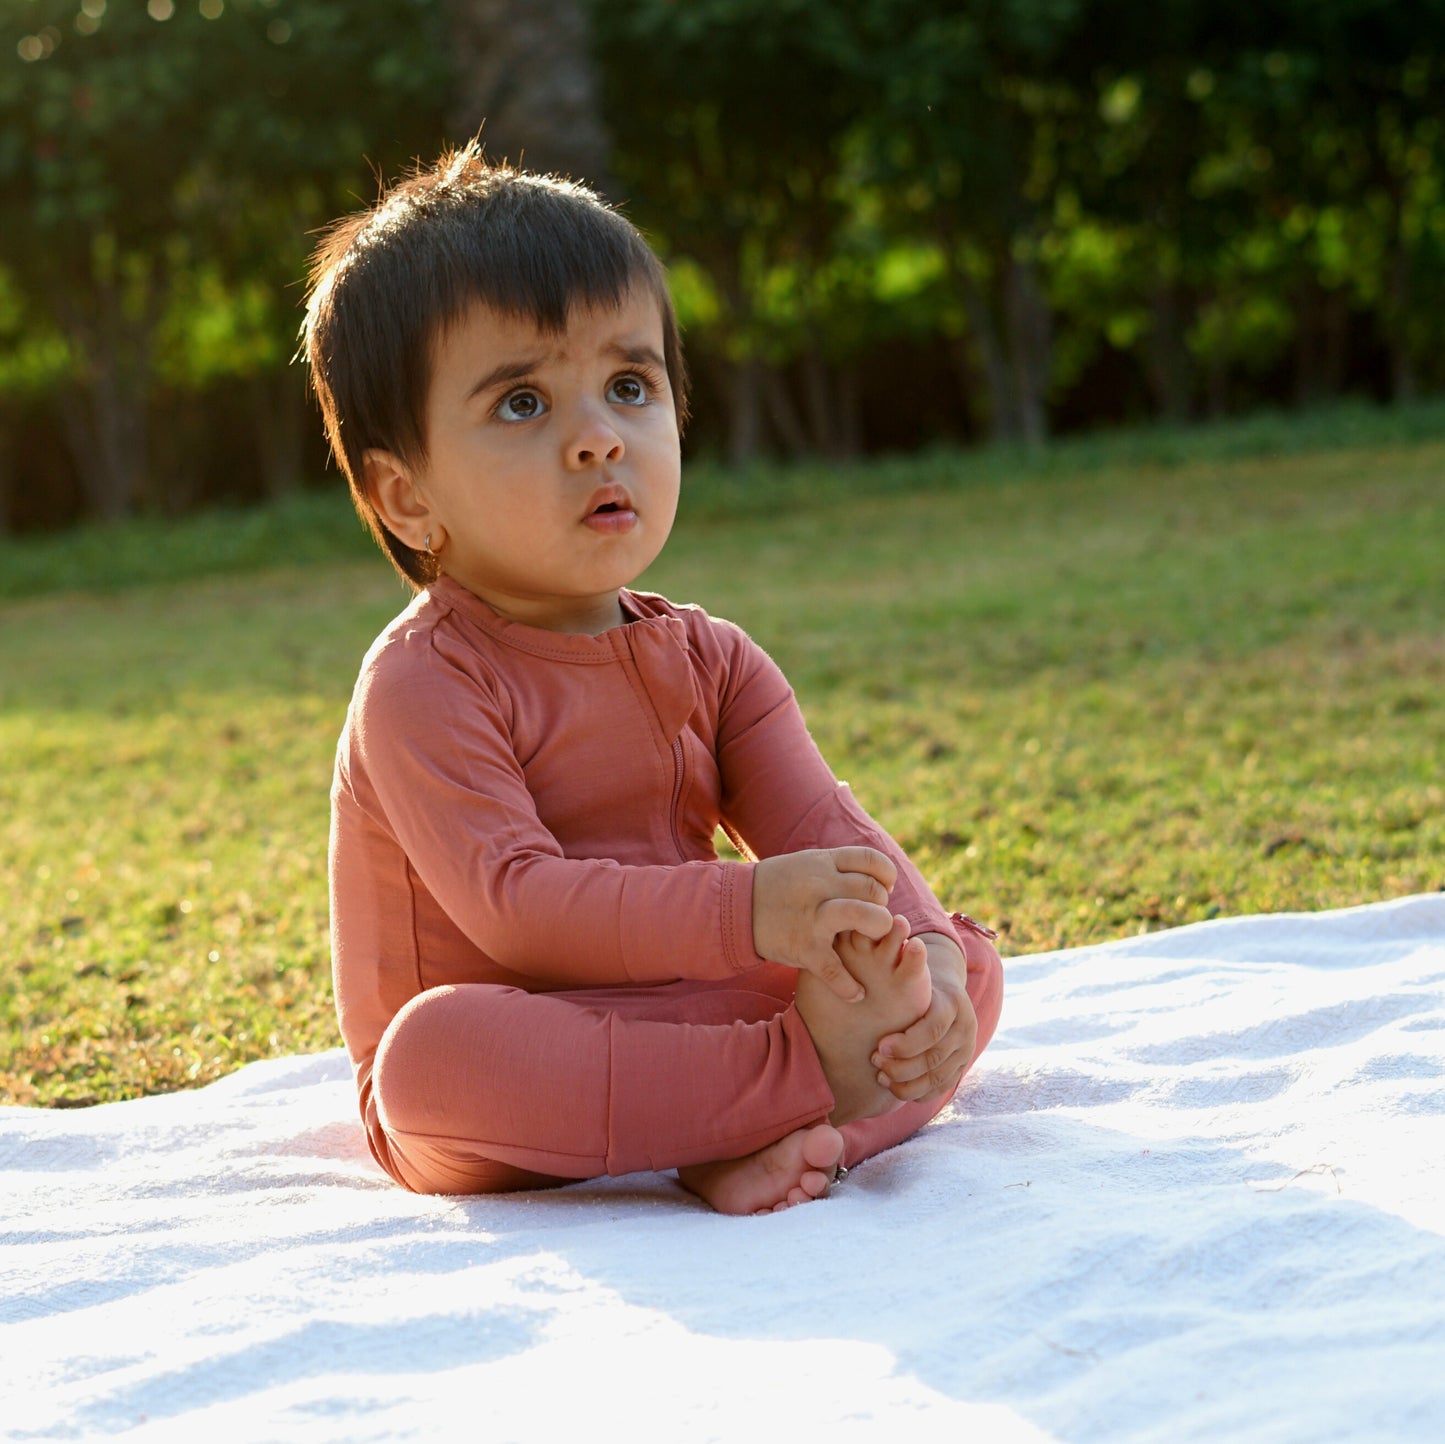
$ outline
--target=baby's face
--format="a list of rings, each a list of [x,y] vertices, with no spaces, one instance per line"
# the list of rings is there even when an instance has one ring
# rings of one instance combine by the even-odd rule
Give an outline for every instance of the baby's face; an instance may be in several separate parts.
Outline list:
[[[656,301],[639,286],[614,310],[575,310],[563,334],[544,334],[526,319],[504,316],[478,304],[438,340],[426,416],[427,462],[413,476],[415,490],[428,509],[431,531],[446,538],[440,550],[442,570],[510,618],[559,631],[600,631],[623,620],[617,594],[652,563],[668,537],[678,504],[681,448],[674,404],[663,357],[663,321]]]

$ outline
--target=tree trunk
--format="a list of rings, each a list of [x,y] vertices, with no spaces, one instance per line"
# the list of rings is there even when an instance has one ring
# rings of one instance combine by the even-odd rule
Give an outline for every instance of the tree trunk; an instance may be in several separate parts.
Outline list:
[[[1041,447],[1048,435],[1046,400],[1052,365],[1052,320],[1032,262],[1017,259],[1009,239],[995,245],[991,258],[990,297],[967,267],[960,263],[957,244],[946,221],[937,227],[947,268],[962,302],[971,337],[981,363],[989,404],[990,430],[993,440]],[[961,383],[967,369],[959,367]]]
[[[116,521],[131,515],[143,491],[148,471],[148,436],[147,413],[152,377],[151,359],[154,329],[164,308],[163,288],[148,280],[136,315],[127,305],[118,281],[96,280],[88,298],[94,310],[85,309],[74,293],[62,292],[52,296],[56,317],[83,365],[83,380],[57,394],[60,422],[77,467],[89,514],[102,521]]]
[[[578,0],[451,0],[451,36],[455,61],[453,96],[448,119],[457,138],[474,135],[480,128],[487,155],[536,171],[555,173],[582,180],[609,196],[616,192],[608,170],[610,149],[600,110],[599,90],[583,4]]]
[[[1145,342],[1146,375],[1159,413],[1167,421],[1182,423],[1189,419],[1192,409],[1191,363],[1181,323],[1178,290],[1172,282],[1162,281],[1153,287],[1150,297],[1151,327]]]
[[[273,500],[296,492],[302,484],[306,399],[301,378],[291,369],[264,372],[252,378],[249,386],[263,493]]]
[[[737,362],[722,362],[726,376],[726,394],[728,402],[728,431],[727,456],[733,465],[744,465],[756,459],[761,452],[763,423],[757,361],[750,357]]]
[[[1303,283],[1296,297],[1295,371],[1295,404],[1304,407],[1314,406],[1337,398],[1343,388],[1349,318],[1348,295],[1342,290],[1327,290],[1311,277]]]
[[[1397,213],[1390,260],[1388,345],[1390,357],[1393,401],[1403,402],[1415,399],[1419,393],[1418,380],[1409,335],[1412,302],[1411,261],[1405,240],[1400,231],[1400,217]]]
[[[104,357],[99,366],[93,366],[88,387],[66,387],[57,397],[60,423],[73,457],[90,517],[105,522],[115,522],[130,516],[143,489],[147,473],[145,401],[118,383],[112,367],[106,365]]]
[[[795,461],[806,459],[814,450],[812,438],[791,396],[785,375],[775,368],[767,367],[762,372],[764,402],[766,413],[775,433],[788,456]]]
[[[1322,290],[1312,278],[1301,284],[1294,297],[1295,317],[1294,397],[1296,407],[1308,408],[1317,405],[1322,397],[1319,344]]]
[[[799,365],[808,431],[809,451],[836,461],[847,461],[855,458],[860,450],[861,424],[857,377],[855,368],[834,366],[828,362],[816,345],[809,345],[800,358]]]
[[[12,532],[11,499],[15,492],[14,481],[14,446],[11,439],[12,434],[8,424],[0,424],[0,538],[6,537]],[[0,407],[0,423],[7,423],[13,418],[4,414],[4,409]]]
[[[1223,347],[1209,358],[1206,376],[1207,402],[1208,417],[1212,420],[1221,420],[1227,417],[1229,410],[1229,362],[1227,352]]]
[[[863,451],[863,432],[859,374],[856,364],[849,363],[836,371],[836,387],[839,427],[839,456],[845,460],[856,459]]]
[[[803,402],[809,435],[810,448],[815,454],[828,457],[835,455],[836,424],[834,419],[827,364],[816,346],[810,342],[799,358],[798,367],[802,385]]]
[[[976,279],[963,268],[955,265],[951,267],[961,297],[971,336],[982,365],[988,399],[990,432],[994,441],[1015,442],[1023,438],[1011,371],[1007,363],[998,330],[983,292]]]
[[[1019,260],[1010,250],[1000,257],[1003,306],[1019,438],[1031,449],[1041,447],[1048,439],[1046,399],[1052,364],[1052,320],[1032,262]]]

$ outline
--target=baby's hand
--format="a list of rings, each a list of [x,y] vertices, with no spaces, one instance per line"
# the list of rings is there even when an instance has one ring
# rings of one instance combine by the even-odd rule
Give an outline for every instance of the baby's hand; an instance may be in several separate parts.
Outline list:
[[[896,878],[896,867],[885,854],[865,846],[803,851],[766,859],[755,864],[752,909],[754,947],[761,957],[816,974],[840,999],[860,1001],[865,992],[847,971],[833,945],[839,933],[855,932],[874,940],[888,937],[894,922],[886,904]]]
[[[912,950],[921,958],[924,954],[924,944],[917,939],[909,940],[907,919],[897,915],[893,920],[893,927],[887,935],[877,939],[856,931],[843,932],[835,939],[834,948],[845,969],[854,977],[876,973],[879,966],[885,964],[896,967],[905,948]]]
[[[909,947],[924,945],[933,989],[928,1011],[905,1031],[882,1037],[871,1061],[879,1070],[877,1081],[902,1102],[938,1096],[954,1089],[975,1055],[978,1022],[966,990],[967,972],[965,957],[956,942],[938,934],[925,934],[910,940]]]

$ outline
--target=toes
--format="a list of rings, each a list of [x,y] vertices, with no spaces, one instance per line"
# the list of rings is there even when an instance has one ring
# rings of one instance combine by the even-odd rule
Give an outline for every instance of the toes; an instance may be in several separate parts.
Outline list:
[[[894,965],[895,969],[904,965],[915,943],[921,949],[923,945],[916,939],[909,939],[909,923],[904,917],[895,916],[893,929],[887,941],[888,946],[895,950]]]
[[[831,1181],[827,1173],[811,1171],[802,1176],[800,1183],[801,1188],[807,1196],[815,1199],[823,1196],[828,1191]]]
[[[837,1166],[842,1158],[844,1143],[842,1135],[829,1125],[820,1125],[810,1131],[803,1143],[803,1161],[810,1170],[828,1172]]]

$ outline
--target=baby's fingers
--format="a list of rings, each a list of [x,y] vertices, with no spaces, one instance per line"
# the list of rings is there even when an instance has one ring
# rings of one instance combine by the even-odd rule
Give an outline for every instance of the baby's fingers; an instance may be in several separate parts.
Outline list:
[[[968,1059],[943,1045],[917,1057],[904,1060],[886,1060],[878,1075],[880,1085],[887,1088],[900,1101],[910,1102],[934,1096],[952,1090],[963,1076]]]
[[[876,942],[888,936],[893,927],[894,919],[888,908],[859,899],[839,898],[826,901],[817,909],[820,928],[831,938],[848,931],[854,931]]]
[[[891,890],[897,882],[897,869],[891,858],[877,849],[863,845],[854,845],[831,849],[833,864],[839,872],[866,875],[877,881],[887,890]]]
[[[879,1082],[902,1101],[914,1101],[952,1091],[973,1058],[977,1027],[970,1008],[958,1009],[936,994],[932,1007],[919,1022],[903,1032],[883,1037],[871,1060],[879,1070]]]
[[[830,885],[829,890],[832,896],[841,899],[861,900],[880,906],[886,906],[890,896],[889,888],[881,881],[867,873],[855,871],[840,871]]]
[[[861,1002],[865,996],[865,990],[847,970],[835,952],[830,947],[819,951],[806,968],[820,979],[835,995],[845,1002]]]
[[[922,1072],[916,1078],[900,1081],[890,1080],[884,1085],[899,1102],[915,1102],[950,1093],[958,1086],[965,1070],[963,1062],[956,1062],[951,1066],[942,1066]],[[887,1075],[880,1073],[880,1079]]]
[[[904,1062],[921,1058],[944,1042],[955,1018],[939,998],[935,997],[928,1011],[904,1032],[887,1035],[881,1039],[874,1057],[876,1066],[887,1066],[889,1060]]]

